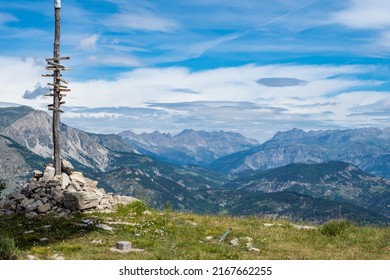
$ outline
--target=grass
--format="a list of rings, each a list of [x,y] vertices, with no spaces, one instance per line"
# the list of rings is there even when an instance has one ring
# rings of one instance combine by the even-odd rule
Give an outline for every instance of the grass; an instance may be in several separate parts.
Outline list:
[[[174,212],[170,210],[160,212],[147,208],[143,203],[137,203],[127,206],[119,206],[116,212],[83,214],[70,219],[45,217],[35,220],[28,220],[22,216],[0,217],[0,236],[8,236],[8,240],[0,239],[0,250],[12,252],[13,258],[25,259],[29,258],[46,259],[62,258],[75,260],[128,259],[177,260],[216,259],[250,259],[292,259],[296,260],[315,259],[390,259],[390,228],[358,227],[346,221],[333,221],[311,230],[298,229],[292,226],[290,222],[252,217],[240,217],[201,215]],[[144,252],[117,253],[110,250],[119,241],[131,241],[133,248],[143,248]],[[113,231],[105,231],[95,227],[95,223],[105,223],[112,227]],[[220,238],[230,226],[233,229],[224,241],[219,242]],[[229,242],[234,238],[239,239],[239,245],[234,247]],[[247,247],[248,242],[259,251],[249,251]],[[87,225],[81,221],[87,219],[92,223]],[[150,209],[150,213],[143,212]]]

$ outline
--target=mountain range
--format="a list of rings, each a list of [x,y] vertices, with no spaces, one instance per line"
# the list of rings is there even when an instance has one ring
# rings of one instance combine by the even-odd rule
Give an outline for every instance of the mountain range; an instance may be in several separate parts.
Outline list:
[[[381,129],[377,128],[363,128],[361,129],[331,130],[315,131],[306,132],[299,129],[293,129],[288,131],[276,133],[273,138],[260,145],[244,151],[222,157],[210,164],[209,167],[220,172],[236,173],[248,170],[266,170],[272,168],[284,166],[293,163],[319,163],[333,161],[344,161],[355,165],[367,172],[384,177],[390,177],[390,128]]]
[[[223,213],[233,215],[274,215],[288,217],[289,219],[322,222],[330,219],[345,218],[361,223],[389,224],[390,220],[390,181],[377,175],[387,176],[389,172],[389,141],[390,129],[369,128],[365,129],[306,132],[296,129],[278,133],[267,142],[260,144],[237,133],[219,131],[212,132],[185,130],[176,135],[164,134],[159,132],[136,134],[130,131],[109,135],[89,133],[61,124],[62,156],[72,162],[75,167],[97,181],[106,191],[135,196],[144,200],[151,206],[158,208],[170,207],[184,211],[203,213]],[[17,107],[0,108],[0,180],[5,181],[11,188],[23,185],[34,169],[40,169],[51,160],[51,118],[47,113],[23,106]]]
[[[151,133],[146,133],[136,134],[129,130],[124,131],[118,134],[128,141],[130,145],[143,154],[155,157],[161,160],[173,163],[188,165],[198,165],[205,166],[211,163],[221,157],[254,147],[259,144],[257,140],[246,138],[238,133],[219,131],[212,132],[200,131],[195,131],[191,129],[187,129],[175,135],[168,133],[161,133],[158,131]]]

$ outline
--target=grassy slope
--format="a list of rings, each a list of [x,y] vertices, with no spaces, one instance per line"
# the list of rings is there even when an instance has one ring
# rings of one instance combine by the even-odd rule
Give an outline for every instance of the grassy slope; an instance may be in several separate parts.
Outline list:
[[[147,208],[142,204],[135,204],[120,208],[116,213],[102,214],[94,213],[76,217],[71,220],[47,217],[37,220],[28,220],[23,217],[0,217],[0,238],[7,236],[13,238],[18,249],[17,255],[21,259],[26,259],[29,254],[38,259],[51,259],[59,256],[65,259],[85,259],[89,260],[102,259],[245,259],[390,259],[390,228],[358,227],[346,223],[325,225],[313,230],[302,230],[294,228],[289,222],[260,219],[255,217],[235,218],[227,216],[216,216],[187,214],[168,211],[158,212],[151,209],[152,215],[144,215],[140,214]],[[80,226],[80,221],[86,218],[102,222],[122,222],[135,223],[131,225],[115,224],[112,232],[96,229],[93,225],[85,227]],[[123,254],[109,251],[111,247],[115,247],[116,241],[131,241],[134,248],[143,248],[146,252],[139,253],[131,252]],[[253,238],[253,247],[260,249],[260,252],[247,251],[244,236]],[[225,241],[219,243],[219,237],[230,227],[234,228]],[[238,247],[231,246],[228,241],[236,237],[241,241]],[[273,227],[266,227],[264,223],[275,223]],[[213,236],[213,240],[207,241],[205,236]],[[45,242],[40,241],[43,236],[50,239]],[[48,229],[41,227],[48,224],[52,226]],[[34,230],[34,233],[24,234],[29,230]]]

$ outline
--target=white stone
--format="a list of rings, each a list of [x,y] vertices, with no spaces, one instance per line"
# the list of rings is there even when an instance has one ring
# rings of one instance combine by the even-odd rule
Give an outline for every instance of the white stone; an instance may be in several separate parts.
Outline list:
[[[48,182],[54,180],[55,172],[55,168],[52,166],[47,166],[44,171],[43,176],[41,180],[44,182]]]
[[[151,211],[147,210],[146,210],[142,212],[142,215],[147,216],[148,216],[152,215]]]
[[[317,227],[312,226],[308,226],[302,225],[304,226],[298,225],[296,225],[292,224],[292,227],[296,229],[311,230],[317,229],[315,228]]]
[[[70,183],[70,179],[68,175],[66,173],[62,173],[61,176],[61,189],[64,190],[65,190]]]
[[[113,228],[105,224],[97,224],[96,227],[100,229],[108,231],[112,231],[113,229]]]
[[[238,246],[239,244],[239,242],[237,238],[235,238],[231,240],[230,243],[232,246]]]
[[[254,240],[252,238],[247,236],[248,237],[244,237],[240,238],[242,240],[246,242],[250,243]]]
[[[86,180],[84,176],[81,172],[72,172],[72,173],[69,177],[72,182],[75,182],[82,186],[84,186],[86,184]]]

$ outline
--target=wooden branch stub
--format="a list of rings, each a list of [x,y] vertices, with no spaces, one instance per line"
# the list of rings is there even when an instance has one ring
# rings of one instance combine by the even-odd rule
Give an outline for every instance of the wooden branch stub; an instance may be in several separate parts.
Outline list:
[[[55,75],[53,74],[43,74],[42,77],[52,77]]]
[[[47,85],[55,87],[65,88],[66,90],[67,86],[65,85],[51,83],[47,83]]]
[[[49,65],[60,68],[65,68],[65,66],[61,64],[54,62],[51,61],[47,62]]]
[[[64,57],[52,58],[46,58],[46,60],[47,62],[52,61],[67,60],[68,60],[71,58],[68,56]]]
[[[52,111],[56,111],[62,113],[64,113],[64,111],[62,110],[49,107],[48,109]]]
[[[44,69],[51,71],[68,71],[72,69],[68,68],[65,68],[55,67],[54,65],[52,66],[46,66],[46,68]]]
[[[57,88],[50,89],[50,91],[59,91],[70,92],[71,90],[72,89],[65,88],[61,88],[55,87]]]

